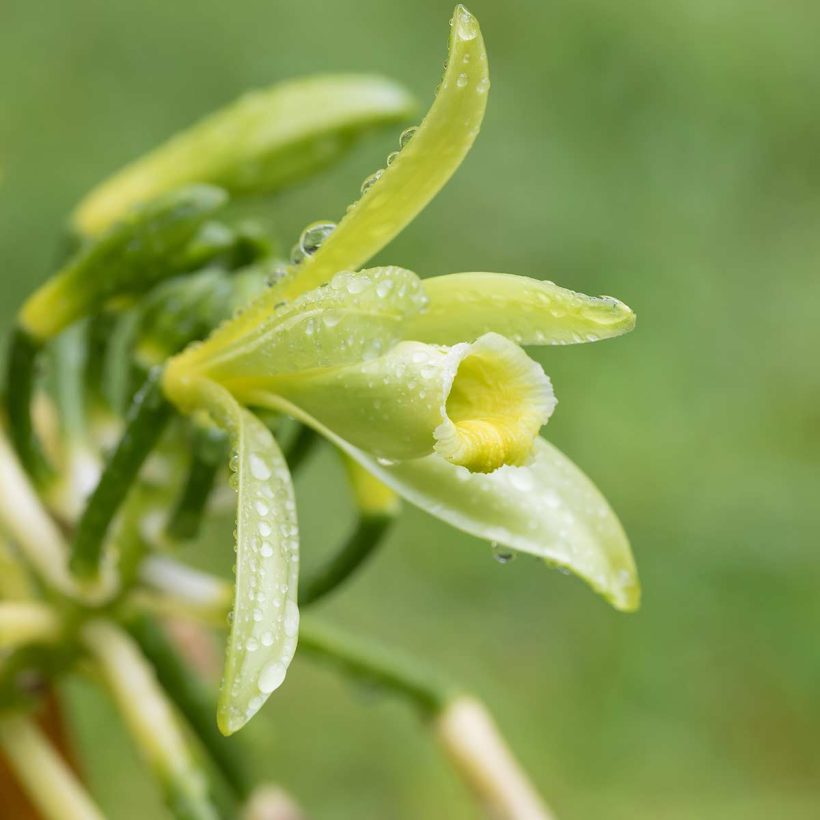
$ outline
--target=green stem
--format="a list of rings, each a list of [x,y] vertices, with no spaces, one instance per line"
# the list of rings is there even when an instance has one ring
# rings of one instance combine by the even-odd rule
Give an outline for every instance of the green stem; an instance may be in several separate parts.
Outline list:
[[[88,354],[85,363],[84,379],[86,391],[90,404],[110,409],[109,402],[104,390],[106,358],[109,344],[114,334],[119,318],[117,314],[104,312],[89,319],[86,329],[86,341]]]
[[[417,706],[425,716],[432,717],[439,713],[453,697],[452,687],[440,681],[436,674],[424,668],[423,663],[414,658],[398,654],[391,649],[326,626],[318,626],[314,623],[303,621],[300,628],[299,641],[299,651],[314,656],[331,664],[350,676],[401,695]]]
[[[160,384],[161,370],[151,372],[142,387],[135,396],[127,417],[125,430],[116,448],[112,454],[78,524],[72,546],[70,567],[78,577],[94,578],[99,575],[105,537],[110,525],[138,474],[143,463],[160,436],[171,413],[171,407],[162,394]]]
[[[360,514],[356,527],[340,550],[329,559],[326,564],[313,574],[301,582],[299,592],[299,601],[301,606],[309,606],[344,584],[369,558],[380,544],[394,520],[394,514]]]
[[[165,530],[172,539],[184,541],[193,539],[198,535],[201,523],[218,471],[227,461],[227,438],[223,432],[215,428],[202,428],[197,427],[194,431],[191,459],[185,484],[172,512]]]
[[[253,785],[248,775],[248,768],[241,753],[241,747],[234,738],[227,738],[220,733],[215,722],[216,700],[208,686],[195,675],[178,653],[168,638],[160,624],[142,613],[128,623],[127,628],[155,669],[159,682],[196,734],[216,767],[230,787],[238,801],[243,801],[250,795]]]
[[[9,348],[6,378],[6,398],[10,436],[13,444],[25,469],[38,485],[42,485],[54,472],[46,457],[33,425],[32,412],[36,375],[37,359],[43,348],[43,344],[18,324],[12,331]]]

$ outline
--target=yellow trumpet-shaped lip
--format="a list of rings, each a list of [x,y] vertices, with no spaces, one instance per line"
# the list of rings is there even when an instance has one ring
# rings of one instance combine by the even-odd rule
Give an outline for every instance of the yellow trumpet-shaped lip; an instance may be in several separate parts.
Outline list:
[[[442,409],[443,420],[434,431],[435,451],[450,462],[476,472],[489,473],[504,465],[521,466],[529,460],[536,436],[551,415],[557,402],[550,381],[539,364],[530,359],[522,349],[502,335],[489,332],[470,345],[458,345],[453,348],[455,366],[452,371],[452,382]]]

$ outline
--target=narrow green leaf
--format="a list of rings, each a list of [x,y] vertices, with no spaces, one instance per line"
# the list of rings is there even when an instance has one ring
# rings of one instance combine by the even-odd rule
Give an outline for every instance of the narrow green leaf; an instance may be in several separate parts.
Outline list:
[[[594,341],[617,336],[632,330],[635,324],[635,315],[625,304],[611,297],[592,297],[560,287],[551,282],[516,275],[480,272],[451,274],[423,280],[424,290],[429,299],[426,309],[409,318],[405,331],[406,338],[435,344],[453,344],[463,341],[471,341],[488,332],[499,333],[522,345],[552,345]]]
[[[453,13],[447,68],[431,108],[419,127],[395,158],[352,207],[319,249],[295,269],[289,282],[283,284],[279,298],[290,298],[330,280],[337,271],[358,269],[412,221],[446,183],[461,163],[478,133],[486,105],[489,82],[487,57],[477,20],[460,4]]]
[[[251,92],[174,137],[150,153],[127,166],[90,193],[75,210],[74,226],[87,235],[98,235],[129,208],[182,185],[211,182],[237,194],[270,192],[292,183],[332,162],[369,128],[405,119],[411,115],[416,105],[407,92],[398,85],[380,77],[361,75],[326,75],[293,80],[262,90]]]
[[[234,450],[231,467],[235,470],[234,484],[238,494],[236,541],[237,552],[235,598],[223,682],[219,700],[217,719],[220,730],[227,735],[236,732],[260,709],[271,692],[281,685],[296,648],[299,620],[297,604],[299,545],[294,492],[287,466],[272,434],[254,415],[238,405],[228,392],[213,383],[202,382],[191,388],[197,405],[208,412],[229,433]]]
[[[51,338],[73,322],[100,309],[115,298],[143,293],[155,283],[186,268],[189,262],[185,255],[186,248],[204,221],[226,202],[226,193],[220,189],[202,185],[177,191],[133,210],[96,240],[87,242],[67,265],[29,297],[20,312],[19,323],[34,338],[40,340]]]

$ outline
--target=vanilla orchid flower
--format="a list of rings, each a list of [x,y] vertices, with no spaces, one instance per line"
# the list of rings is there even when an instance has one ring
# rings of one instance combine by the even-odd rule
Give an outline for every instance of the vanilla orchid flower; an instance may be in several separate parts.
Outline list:
[[[576,466],[538,434],[556,406],[550,379],[519,345],[562,344],[614,337],[633,328],[635,315],[617,299],[585,296],[532,278],[482,272],[454,274],[426,279],[399,267],[362,268],[372,256],[404,228],[447,181],[468,151],[482,121],[489,85],[487,58],[477,20],[460,5],[453,15],[448,65],[430,112],[383,169],[372,177],[339,225],[324,231],[323,242],[305,243],[286,274],[239,315],[167,362],[161,382],[166,396],[184,412],[206,416],[229,432],[233,443],[234,485],[238,491],[236,588],[231,632],[217,722],[226,734],[239,730],[283,681],[296,647],[299,625],[297,598],[299,541],[294,490],[285,460],[269,428],[252,412],[257,407],[289,414],[316,430],[376,478],[413,503],[462,530],[574,572],[619,609],[632,611],[639,603],[639,586],[628,542],[618,520],[597,489]]]

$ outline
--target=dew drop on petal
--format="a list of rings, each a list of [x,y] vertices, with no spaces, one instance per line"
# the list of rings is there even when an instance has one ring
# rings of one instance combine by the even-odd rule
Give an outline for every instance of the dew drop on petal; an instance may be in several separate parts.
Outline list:
[[[413,126],[408,128],[402,132],[399,138],[399,144],[400,148],[404,148],[411,140],[419,128],[417,126]]]
[[[258,480],[263,481],[270,479],[272,474],[270,469],[263,459],[256,454],[252,453],[249,458],[250,470],[253,477]]]
[[[285,678],[286,670],[284,665],[277,661],[268,664],[263,668],[258,681],[258,687],[262,693],[268,694],[272,692],[280,686]]]

